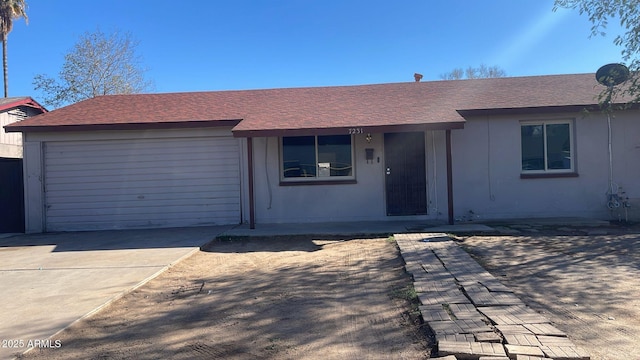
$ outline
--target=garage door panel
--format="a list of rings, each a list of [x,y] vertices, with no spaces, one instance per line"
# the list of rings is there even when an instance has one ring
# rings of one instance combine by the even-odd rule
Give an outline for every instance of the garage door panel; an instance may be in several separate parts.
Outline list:
[[[104,175],[99,178],[93,177],[75,176],[71,179],[67,178],[53,178],[47,187],[54,190],[56,187],[69,188],[73,190],[76,185],[79,189],[83,188],[92,189],[109,188],[143,188],[148,187],[143,183],[147,181],[156,186],[161,186],[174,188],[179,187],[185,187],[202,185],[217,186],[223,184],[237,185],[235,182],[237,178],[227,175],[224,177],[220,176],[214,184],[208,174],[193,174],[194,178],[190,178],[186,172],[179,176],[171,176],[168,173],[164,179],[162,174],[151,174],[149,175],[141,174],[125,176],[117,175]]]
[[[119,203],[117,207],[109,206],[114,204],[102,203],[102,207],[94,207],[61,209],[55,209],[48,212],[51,217],[65,217],[73,216],[77,219],[109,216],[110,219],[116,216],[147,216],[150,214],[156,214],[155,217],[174,218],[183,217],[184,214],[191,214],[191,216],[200,216],[203,212],[213,216],[216,212],[225,211],[236,203],[231,203],[217,202],[213,204],[202,201],[199,204],[190,202],[179,201],[169,204],[177,213],[168,214],[160,205],[149,202],[143,205],[139,204]],[[77,212],[79,208],[83,212]]]
[[[137,154],[135,150],[126,150],[124,154],[118,155],[113,153],[109,153],[109,157],[105,158],[104,154],[94,153],[78,154],[74,156],[68,156],[68,154],[51,154],[50,161],[48,165],[54,168],[57,166],[80,165],[86,165],[94,162],[98,162],[102,164],[106,164],[123,165],[122,160],[128,160],[137,163],[145,163],[163,161],[169,163],[178,163],[183,160],[207,160],[205,161],[228,159],[238,153],[226,151],[208,154],[196,153],[163,153],[159,149],[153,153],[145,154]],[[55,157],[57,155],[61,157]]]
[[[211,182],[219,178],[224,179],[224,178],[237,179],[238,173],[237,165],[223,165],[215,167],[200,168],[195,171],[185,166],[178,168],[150,168],[99,170],[90,170],[90,172],[81,170],[60,172],[56,175],[49,175],[49,184],[87,182],[95,183],[116,181],[126,183],[134,183],[140,181],[147,180],[151,181],[158,180],[167,181],[171,180],[176,181],[184,181],[192,179],[196,179],[207,180]],[[212,179],[210,175],[214,172],[220,172],[219,177]]]
[[[92,218],[83,219],[82,224],[82,230],[91,230],[149,228],[185,226],[207,226],[211,225],[210,221],[205,220],[198,222],[193,220],[198,219],[198,213],[186,213],[168,217],[164,214],[158,214],[153,217],[146,216],[134,217],[127,215],[106,220],[104,216],[100,216]],[[48,226],[47,231],[70,231],[70,224],[59,221],[52,221]],[[230,224],[236,220],[232,217],[224,218],[226,211],[214,216],[221,220],[220,225],[225,223]],[[176,225],[176,223],[187,223],[190,225]],[[71,230],[81,230],[79,228]]]
[[[74,202],[83,201],[94,201],[106,198],[107,200],[117,196],[122,196],[132,198],[137,198],[142,195],[147,198],[151,196],[171,198],[177,197],[184,198],[199,198],[205,196],[225,195],[229,197],[236,198],[234,193],[238,184],[193,185],[177,188],[174,186],[151,186],[150,188],[140,187],[118,187],[112,184],[111,187],[104,186],[99,189],[92,189],[93,184],[83,184],[78,186],[86,189],[90,189],[92,193],[78,194],[78,189],[73,189],[71,184],[65,184],[65,186],[51,186],[55,190],[49,192],[50,206],[55,203],[57,207],[66,199]]]
[[[48,206],[52,210],[65,209],[76,209],[98,207],[108,207],[117,205],[121,207],[130,206],[136,206],[140,207],[149,206],[169,206],[177,204],[184,204],[205,205],[214,202],[217,204],[221,203],[230,204],[236,203],[239,193],[235,191],[219,191],[215,192],[201,192],[197,194],[192,192],[174,193],[149,193],[144,195],[132,194],[113,194],[109,196],[100,195],[71,196],[57,195],[51,198],[51,202],[57,204]]]
[[[173,147],[171,152],[167,152],[167,149],[155,149],[151,151],[145,151],[130,149],[125,150],[121,149],[111,151],[107,150],[101,151],[86,151],[84,148],[82,154],[72,154],[73,150],[61,152],[56,149],[52,152],[48,152],[49,165],[84,164],[83,157],[90,157],[100,163],[122,163],[122,159],[127,159],[139,161],[153,161],[169,159],[190,159],[194,158],[205,159],[222,159],[226,158],[233,159],[237,158],[237,147],[227,145],[223,145],[224,147],[216,149],[210,153],[201,153],[190,151],[176,151]],[[199,146],[211,148],[215,144],[209,144],[195,143],[190,146]]]
[[[152,169],[156,167],[158,162],[161,161],[167,164],[178,166],[186,161],[193,163],[193,166],[207,166],[212,164],[237,164],[237,159],[226,157],[208,157],[205,155],[194,155],[192,156],[179,157],[159,156],[155,156],[155,159],[142,159],[138,158],[134,159],[130,159],[130,162],[123,163],[121,161],[106,161],[102,162],[96,159],[96,163],[88,164],[82,159],[74,159],[74,161],[56,162],[49,162],[48,168],[54,171],[59,170],[71,171],[76,170],[87,170],[91,169],[95,170],[106,169],[131,169],[141,167]]]
[[[240,219],[240,184],[238,140],[229,136],[204,138],[116,140],[60,142],[45,143],[45,190],[47,231],[169,226],[183,226],[239,223]]]
[[[204,225],[211,225],[209,221],[194,222],[193,219],[200,219],[197,212],[187,212],[172,216],[162,213],[154,214],[153,218],[145,214],[139,214],[135,215],[127,214],[112,215],[109,219],[105,220],[105,216],[100,215],[92,216],[83,216],[82,221],[84,230],[113,229],[154,227],[175,227],[175,222],[189,222],[189,226]],[[53,221],[49,226],[48,231],[68,231],[69,224],[58,221]],[[225,219],[224,217],[227,211],[221,211],[220,214],[213,214],[221,219]],[[226,218],[227,221],[233,221],[233,218]]]
[[[77,150],[78,146],[88,153],[93,152],[103,154],[108,151],[111,154],[119,153],[125,155],[133,150],[137,153],[143,154],[166,150],[165,149],[170,142],[174,153],[185,152],[193,152],[194,146],[199,147],[215,145],[219,150],[225,146],[232,147],[236,146],[236,139],[230,136],[219,136],[217,137],[194,137],[184,138],[150,139],[116,140],[69,141],[57,142],[54,149],[50,152],[51,156]],[[113,141],[120,141],[119,147],[113,148]]]

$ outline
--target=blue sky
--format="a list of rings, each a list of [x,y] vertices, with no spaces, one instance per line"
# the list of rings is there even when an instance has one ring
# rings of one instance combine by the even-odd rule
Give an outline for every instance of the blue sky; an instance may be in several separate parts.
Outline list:
[[[119,31],[130,32],[139,43],[137,50],[148,70],[147,77],[155,83],[155,92],[170,92],[364,84],[413,81],[413,72],[423,73],[425,80],[439,80],[441,75],[455,68],[481,65],[499,66],[510,76],[595,72],[603,64],[621,61],[620,48],[613,45],[613,37],[619,29],[613,20],[607,37],[589,38],[591,25],[586,16],[568,10],[552,11],[553,0],[423,0],[419,1],[301,0],[185,0],[181,1],[157,0],[27,0],[29,24],[19,19],[9,37],[9,95],[41,98],[31,84],[36,73],[56,76],[62,65],[64,56],[73,46],[80,34],[100,28],[103,32]]]

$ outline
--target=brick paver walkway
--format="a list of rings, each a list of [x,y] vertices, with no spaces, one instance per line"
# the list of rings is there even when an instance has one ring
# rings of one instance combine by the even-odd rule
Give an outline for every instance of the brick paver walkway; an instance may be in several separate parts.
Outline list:
[[[420,308],[423,319],[435,333],[439,356],[453,356],[457,359],[521,359],[590,360],[589,353],[573,344],[564,333],[552,325],[548,319],[528,307],[506,287],[485,270],[462,249],[444,234],[428,233],[424,234],[398,234],[394,236],[406,264],[406,269],[413,277],[415,289],[422,304]]]

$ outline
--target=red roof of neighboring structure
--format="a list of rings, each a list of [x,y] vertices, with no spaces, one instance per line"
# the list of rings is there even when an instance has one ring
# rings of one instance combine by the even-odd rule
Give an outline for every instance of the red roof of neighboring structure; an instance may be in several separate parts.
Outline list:
[[[594,74],[578,74],[465,80],[397,83],[370,85],[205,92],[124,95],[108,95],[87,100],[7,126],[7,131],[50,131],[193,126],[234,126],[233,131],[236,136],[269,136],[279,134],[326,133],[341,133],[350,128],[366,128],[368,132],[387,131],[394,129],[446,129],[463,128],[465,120],[463,116],[491,112],[538,111],[560,111],[588,107],[598,104],[597,98],[603,87],[596,82]]]
[[[30,97],[10,97],[8,98],[0,98],[0,111],[2,111],[22,106],[30,107],[38,110],[42,113],[48,112],[45,108]]]

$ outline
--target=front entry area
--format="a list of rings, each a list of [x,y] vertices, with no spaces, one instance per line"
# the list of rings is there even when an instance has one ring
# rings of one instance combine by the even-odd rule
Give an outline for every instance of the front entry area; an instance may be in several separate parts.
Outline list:
[[[405,133],[384,133],[385,178],[386,196],[386,208],[388,216],[417,215],[427,214],[425,147],[425,137],[423,132],[409,132]]]

